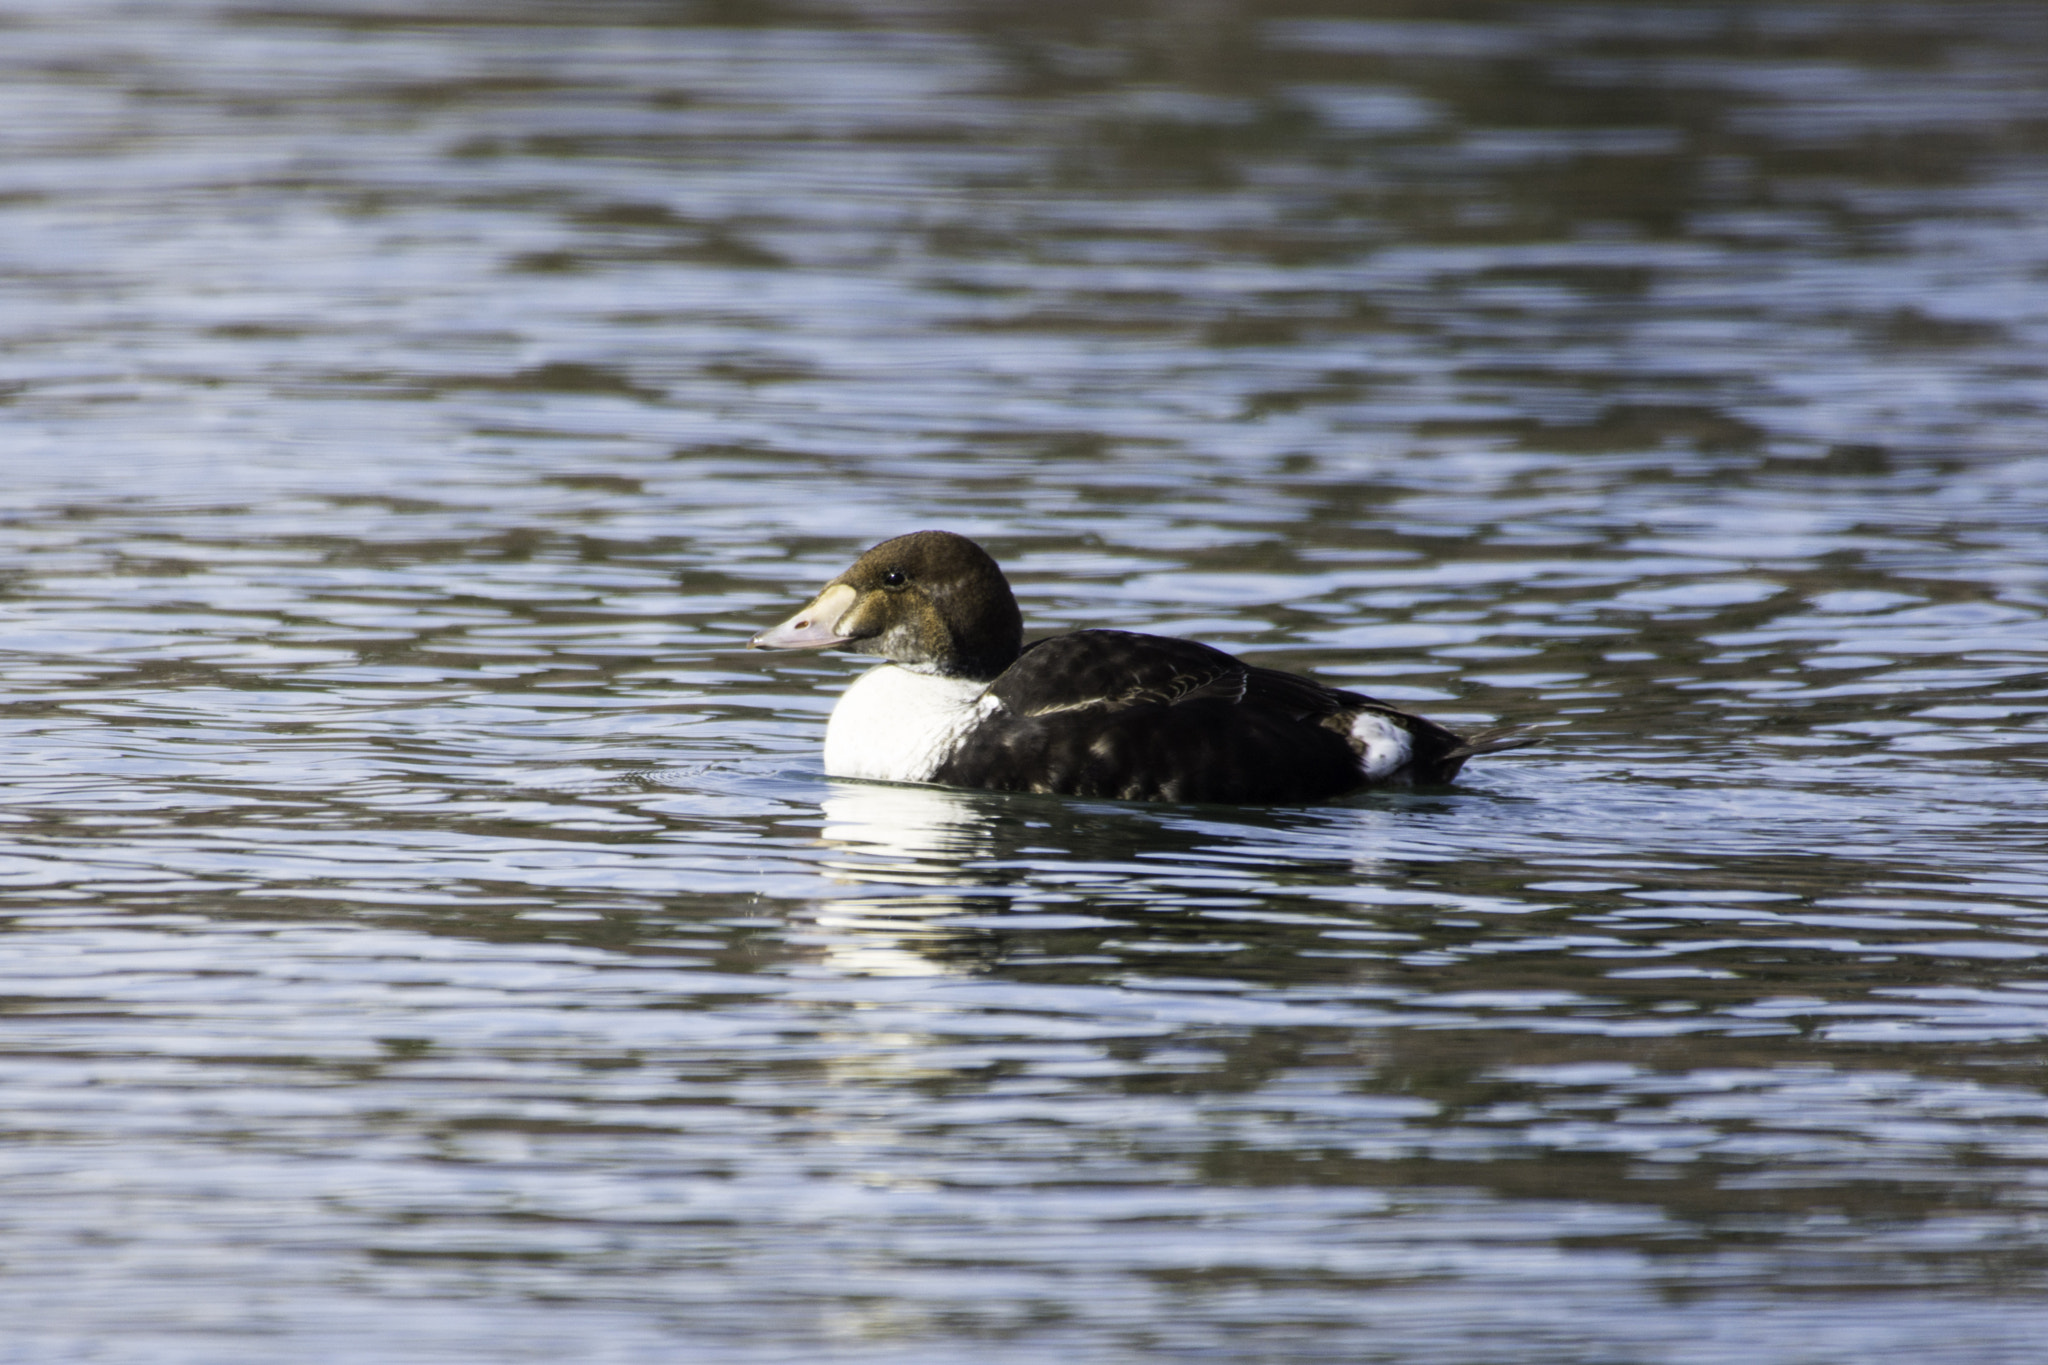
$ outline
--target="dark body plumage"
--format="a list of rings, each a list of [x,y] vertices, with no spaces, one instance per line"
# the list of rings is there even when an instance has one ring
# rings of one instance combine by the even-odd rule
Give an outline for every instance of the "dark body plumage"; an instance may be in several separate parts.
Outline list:
[[[1023,645],[1014,597],[993,560],[969,540],[943,532],[920,532],[875,546],[792,619],[754,639],[763,648],[850,648],[890,660],[848,689],[827,730],[827,772],[838,775],[994,789],[1157,801],[1283,803],[1323,800],[1373,785],[1439,784],[1452,781],[1468,757],[1533,744],[1528,734],[1496,729],[1467,738],[1396,707],[1301,676],[1257,667],[1195,641],[1112,630],[1086,630]]]
[[[1357,753],[1347,736],[1354,714],[1369,709],[1407,730],[1415,742],[1411,782],[1448,783],[1472,751],[1450,730],[1355,693],[1334,689],[1297,675],[1247,665],[1232,656],[1194,641],[1111,630],[1089,630],[1035,642],[988,687],[1006,722],[972,729],[932,779],[950,785],[1148,800],[1279,804],[1324,798],[1363,786]]]

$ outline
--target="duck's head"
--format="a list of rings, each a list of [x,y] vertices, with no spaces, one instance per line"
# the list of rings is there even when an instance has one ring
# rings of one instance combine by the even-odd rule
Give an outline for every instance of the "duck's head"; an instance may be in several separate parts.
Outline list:
[[[1022,619],[1009,584],[993,559],[972,540],[944,531],[920,531],[888,540],[867,551],[793,617],[751,639],[749,647],[768,649],[843,649],[879,657],[918,671],[990,682],[1016,659],[1022,647]]]

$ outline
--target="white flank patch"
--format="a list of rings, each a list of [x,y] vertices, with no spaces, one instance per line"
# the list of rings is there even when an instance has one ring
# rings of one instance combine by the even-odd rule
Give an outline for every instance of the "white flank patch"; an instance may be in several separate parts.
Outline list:
[[[977,707],[986,684],[921,674],[890,664],[872,670],[856,680],[836,705],[828,723],[823,762],[829,776],[903,782],[927,782],[964,733],[984,715]]]
[[[1387,777],[1409,762],[1413,746],[1412,737],[1407,730],[1378,713],[1368,711],[1359,714],[1353,721],[1349,733],[1359,752],[1362,771],[1367,779],[1376,781]]]

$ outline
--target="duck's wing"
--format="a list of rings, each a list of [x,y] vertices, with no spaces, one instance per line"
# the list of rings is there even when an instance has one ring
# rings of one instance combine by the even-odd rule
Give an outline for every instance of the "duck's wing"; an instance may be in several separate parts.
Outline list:
[[[1375,713],[1428,737],[1445,749],[1465,742],[1456,733],[1394,705],[1297,674],[1249,665],[1229,654],[1191,640],[1112,630],[1085,630],[1028,644],[1019,659],[989,687],[987,696],[1012,716],[1024,718],[1087,710],[1110,713],[1151,706],[1178,707],[1209,701],[1287,719],[1317,721],[1332,717]]]
[[[1292,674],[1252,667],[1224,652],[1190,640],[1111,630],[1088,630],[1034,642],[989,689],[987,695],[1013,716],[1034,717],[1086,710],[1112,712],[1151,706],[1176,707],[1205,701],[1273,710],[1298,717],[1331,715],[1368,700]]]
[[[1259,802],[1317,799],[1358,785],[1358,762],[1339,732],[1318,722],[1342,706],[1314,682],[1252,668],[1227,654],[1192,641],[1115,631],[1086,631],[1037,642],[989,686],[980,704],[984,713],[938,770],[933,780],[954,785],[1144,800]]]
[[[1183,639],[1102,630],[1078,632],[1034,643],[983,694],[987,722],[971,732],[933,780],[955,785],[1156,800],[1287,802],[1324,799],[1354,790],[1368,780],[1360,765],[1368,746],[1392,745],[1398,767],[1372,776],[1375,781],[1449,782],[1467,757],[1528,741],[1490,732],[1467,741],[1441,725],[1361,694],[1328,687],[1311,678],[1251,666],[1219,650]]]

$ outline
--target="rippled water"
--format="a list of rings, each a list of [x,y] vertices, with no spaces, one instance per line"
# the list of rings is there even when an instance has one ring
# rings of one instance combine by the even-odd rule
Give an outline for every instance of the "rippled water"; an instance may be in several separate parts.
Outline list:
[[[207,4],[40,2],[0,18],[0,829],[0,1361],[784,1361],[2019,1362],[2048,1330],[2048,21],[2035,5],[1140,5]],[[982,538],[1010,569],[1035,630],[1112,624],[1191,635],[1465,723],[1548,724],[1543,749],[1473,764],[1459,788],[1296,809],[1148,807],[827,782],[821,720],[856,664],[740,649],[870,541],[930,524]]]

